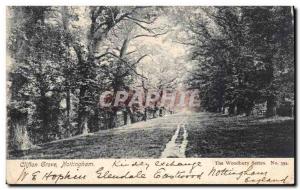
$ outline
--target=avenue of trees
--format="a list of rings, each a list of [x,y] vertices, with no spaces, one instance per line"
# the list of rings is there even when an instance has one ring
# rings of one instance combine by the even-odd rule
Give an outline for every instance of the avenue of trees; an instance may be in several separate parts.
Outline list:
[[[8,54],[7,73],[8,103],[7,107],[8,129],[8,144],[10,149],[14,150],[31,148],[37,144],[116,127],[160,116],[165,108],[153,107],[142,107],[121,105],[105,108],[99,106],[100,94],[110,90],[112,94],[110,101],[114,103],[118,90],[133,93],[132,89],[141,89],[146,93],[154,89],[174,89],[178,88],[199,89],[202,109],[213,112],[223,112],[227,109],[229,114],[243,114],[250,115],[257,104],[266,104],[266,116],[275,116],[278,112],[278,107],[288,102],[288,107],[294,107],[294,16],[292,7],[109,7],[105,6],[89,7],[7,7],[7,50]],[[186,57],[181,59],[179,55],[184,49],[171,45],[167,46],[162,36],[172,39],[175,44],[185,46],[184,53]],[[156,44],[149,39],[157,40]]]
[[[9,146],[13,149],[24,149],[31,148],[34,144],[38,144],[85,133],[98,131],[104,129],[114,128],[118,125],[118,112],[124,113],[124,121],[119,123],[125,124],[147,119],[147,110],[154,117],[159,116],[159,108],[141,108],[118,106],[102,109],[99,105],[99,96],[106,91],[113,91],[112,102],[119,90],[129,91],[131,87],[139,87],[146,91],[160,84],[164,83],[163,78],[156,78],[157,82],[149,81],[152,75],[147,72],[147,67],[139,66],[145,59],[151,59],[151,51],[147,51],[147,47],[138,47],[133,41],[144,38],[156,38],[168,33],[168,27],[164,25],[155,25],[162,11],[160,7],[110,7],[100,6],[98,7],[9,7],[8,11],[7,46],[10,58],[8,64],[8,86],[9,92],[8,103],[8,114]]]
[[[207,8],[202,8],[194,13],[193,17],[187,16],[184,27],[189,35],[187,40],[180,39],[180,43],[183,43],[190,47],[190,58],[193,66],[189,74],[187,84],[192,88],[199,88],[201,95],[202,107],[209,111],[216,112],[227,112],[230,114],[242,114],[251,115],[255,105],[265,105],[264,116],[273,116],[277,114],[281,111],[283,115],[293,116],[294,96],[294,30],[294,16],[292,7],[212,7]],[[284,109],[277,109],[284,106]]]

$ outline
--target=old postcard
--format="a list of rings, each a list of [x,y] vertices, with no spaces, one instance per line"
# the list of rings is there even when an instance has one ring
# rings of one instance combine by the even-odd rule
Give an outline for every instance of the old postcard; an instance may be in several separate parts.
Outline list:
[[[7,29],[7,168],[6,179],[8,184],[177,184],[232,184],[253,185],[269,184],[294,185],[295,163],[295,95],[294,8],[286,6],[229,6],[225,7],[175,6],[9,6],[6,11]]]

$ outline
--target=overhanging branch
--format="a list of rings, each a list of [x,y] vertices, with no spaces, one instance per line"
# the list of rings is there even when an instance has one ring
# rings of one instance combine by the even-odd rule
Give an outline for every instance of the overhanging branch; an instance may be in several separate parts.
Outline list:
[[[116,55],[115,54],[110,52],[107,52],[97,57],[94,58],[96,59],[100,59],[105,56],[108,55],[110,55],[116,58],[126,64],[136,75],[141,77],[145,79],[147,79],[147,78],[137,72],[132,66],[133,65],[127,64],[129,63],[125,60]],[[143,58],[147,55],[143,56],[141,57]],[[141,60],[141,59],[142,58],[138,59]]]

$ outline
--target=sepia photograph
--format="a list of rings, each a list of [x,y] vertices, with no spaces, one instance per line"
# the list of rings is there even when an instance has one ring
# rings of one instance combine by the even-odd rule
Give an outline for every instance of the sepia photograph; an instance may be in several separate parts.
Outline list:
[[[295,158],[295,152],[295,11],[293,6],[6,6],[6,70],[7,150],[6,159],[10,161],[19,160],[69,160],[65,164],[74,165],[72,160],[83,159],[148,159],[172,159],[174,164],[183,159],[244,158]],[[264,178],[253,183],[284,182],[289,178],[267,180],[266,173]],[[236,160],[228,165],[250,165]],[[253,166],[260,163],[253,163],[242,175],[248,175]],[[30,162],[22,162],[25,168],[35,166]],[[212,169],[208,175],[217,176],[216,170]],[[113,166],[127,166],[120,164],[114,162]],[[102,170],[98,169],[96,173],[100,175]],[[245,178],[245,183],[251,179]]]

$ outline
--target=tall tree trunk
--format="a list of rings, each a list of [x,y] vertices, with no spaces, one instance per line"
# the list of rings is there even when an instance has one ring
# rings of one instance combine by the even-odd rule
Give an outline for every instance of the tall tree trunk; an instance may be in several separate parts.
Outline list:
[[[67,122],[69,125],[70,121],[70,115],[71,103],[70,92],[71,94],[69,87],[67,90],[66,102],[66,106],[67,118]]]
[[[241,103],[239,103],[236,105],[237,109],[237,113],[235,114],[239,115],[242,114],[244,110],[243,109]]]
[[[128,113],[125,109],[125,111],[123,111],[123,115],[124,125],[127,125],[128,121]]]
[[[15,147],[17,150],[27,150],[33,148],[33,145],[31,141],[28,133],[27,128],[24,124],[20,123],[15,123],[13,126],[14,130],[14,134],[13,138]]]
[[[99,108],[95,107],[97,108],[94,108],[94,114],[92,118],[90,119],[89,124],[90,132],[95,132],[100,130],[99,114]]]
[[[250,116],[254,106],[254,100],[249,100],[249,103],[245,106],[245,110],[246,116]]]
[[[266,117],[271,117],[276,115],[276,96],[274,95],[275,93],[274,86],[272,82],[274,81],[274,66],[272,60],[273,54],[269,54],[267,58],[266,59],[267,64],[266,67],[267,72],[266,75],[269,81],[268,81],[270,85],[269,93],[267,97],[267,104]]]
[[[117,111],[116,110],[112,110],[109,115],[109,128],[113,128],[117,127]]]
[[[267,104],[266,117],[271,117],[276,115],[276,97],[272,95],[270,96],[269,96],[267,100]]]
[[[156,108],[156,106],[153,111],[153,113],[152,118],[156,118],[156,110],[157,112]]]
[[[78,134],[82,134],[83,128],[83,124],[86,119],[87,115],[86,110],[85,106],[86,107],[84,100],[85,98],[86,87],[85,86],[81,86],[79,96],[79,106],[78,115],[77,119],[79,128],[78,129]]]
[[[163,115],[163,108],[160,108],[159,111],[159,117],[162,117]]]
[[[235,104],[230,104],[229,107],[228,111],[229,115],[234,115],[235,113]]]
[[[147,121],[147,108],[144,108],[144,112],[143,119],[145,121]]]
[[[49,123],[48,116],[52,113],[48,113],[48,103],[45,91],[42,89],[40,89],[40,95],[41,95],[39,103],[40,111],[39,116],[41,120],[41,124],[43,131],[43,142],[47,142],[49,139],[48,140],[49,130]]]
[[[133,114],[130,108],[128,107],[126,107],[126,109],[129,115],[131,123],[135,123],[136,122]]]
[[[118,89],[117,82],[115,82],[116,86],[115,84],[113,94],[111,105],[111,111],[109,113],[109,128],[115,128],[117,124],[116,122],[117,120],[117,113],[118,109],[114,107],[115,102],[116,100],[116,96]]]
[[[252,107],[247,107],[245,111],[246,115],[246,116],[250,116],[252,109]]]

